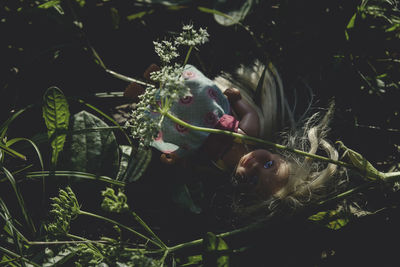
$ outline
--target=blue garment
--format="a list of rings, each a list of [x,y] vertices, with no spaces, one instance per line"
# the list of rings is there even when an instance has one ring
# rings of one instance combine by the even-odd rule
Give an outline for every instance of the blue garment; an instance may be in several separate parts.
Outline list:
[[[187,65],[183,72],[184,84],[189,88],[190,92],[173,104],[169,112],[173,115],[186,122],[196,126],[214,128],[221,117],[225,114],[229,114],[231,110],[228,100],[215,83],[208,78],[192,65]],[[173,153],[180,157],[188,156],[195,153],[210,134],[205,132],[192,130],[182,126],[165,117],[162,124],[161,130],[157,138],[152,142],[152,146],[164,153]],[[158,114],[152,114],[155,116],[161,116]]]

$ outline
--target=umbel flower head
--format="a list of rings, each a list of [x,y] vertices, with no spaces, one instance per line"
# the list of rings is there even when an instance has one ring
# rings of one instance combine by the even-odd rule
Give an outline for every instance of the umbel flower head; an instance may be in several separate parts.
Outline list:
[[[80,206],[74,193],[70,187],[66,187],[66,190],[60,189],[59,192],[59,196],[51,199],[53,202],[51,205],[53,209],[49,212],[54,215],[55,221],[49,224],[46,228],[47,232],[55,234],[65,234],[69,232],[70,226],[70,221],[74,219],[78,216],[80,210]]]
[[[209,33],[205,30],[207,29],[200,28],[197,30],[194,29],[192,24],[188,24],[190,25],[184,25],[182,29],[183,30],[177,38],[176,37],[175,44],[178,45],[195,46],[203,44],[208,41]]]
[[[105,191],[102,191],[102,195],[104,198],[102,203],[101,206],[105,211],[120,213],[129,210],[129,207],[127,203],[127,198],[125,194],[122,192],[120,190],[116,196],[114,189],[107,187]]]
[[[206,30],[201,28],[199,30],[195,30],[192,25],[184,25],[183,30],[174,42],[164,40],[160,42],[153,42],[155,46],[155,51],[159,56],[162,63],[166,64],[159,71],[151,72],[151,80],[159,84],[159,89],[151,85],[146,88],[144,93],[138,97],[140,101],[136,104],[136,109],[132,112],[131,117],[127,124],[132,130],[132,137],[139,139],[139,149],[149,146],[154,139],[159,133],[162,123],[165,114],[176,100],[186,95],[189,89],[185,86],[182,74],[185,66],[181,64],[171,64],[172,60],[179,56],[177,50],[177,46],[184,45],[190,47],[185,60],[186,62],[193,47],[203,44],[207,41],[209,36]],[[163,116],[151,116],[150,112],[159,112]]]
[[[172,60],[178,57],[179,55],[177,51],[177,48],[172,42],[164,40],[160,42],[153,42],[155,49],[155,51],[160,58],[163,63],[170,63],[171,61]]]

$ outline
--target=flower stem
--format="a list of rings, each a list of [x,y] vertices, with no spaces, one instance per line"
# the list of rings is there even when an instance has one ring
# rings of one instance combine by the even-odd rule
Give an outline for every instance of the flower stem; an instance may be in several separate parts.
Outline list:
[[[139,222],[151,236],[153,236],[159,243],[160,244],[165,248],[167,248],[167,247],[162,241],[151,229],[134,211],[131,211],[132,216],[136,219],[135,220]]]
[[[185,58],[183,65],[184,68],[185,66],[186,65],[188,61],[193,48],[193,46],[190,46]]]
[[[295,149],[282,145],[250,136],[232,132],[224,130],[210,128],[195,126],[188,123],[182,120],[167,112],[164,112],[165,115],[173,121],[183,126],[193,130],[201,131],[211,133],[220,134],[224,134],[230,136],[239,138],[243,140],[246,140],[273,147],[277,149],[289,151],[298,154],[311,158],[319,160],[324,161],[345,167],[355,169],[354,166],[345,162],[339,161],[318,155],[314,154],[307,153],[307,152]],[[159,109],[159,113],[163,113],[161,109]]]
[[[134,234],[157,246],[161,248],[163,248],[163,245],[138,232],[118,222],[113,220],[99,215],[84,211],[80,210],[78,214],[90,216],[96,218],[104,220],[113,224],[117,225],[122,228]]]

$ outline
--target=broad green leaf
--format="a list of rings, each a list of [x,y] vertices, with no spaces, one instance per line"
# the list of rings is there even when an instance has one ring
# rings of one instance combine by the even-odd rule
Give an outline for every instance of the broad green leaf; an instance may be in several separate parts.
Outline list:
[[[220,267],[228,267],[229,265],[229,255],[227,255],[219,254],[218,251],[224,251],[228,250],[228,246],[227,245],[223,239],[210,232],[208,232],[203,240],[204,253],[203,257],[204,261],[204,266],[207,267],[211,266]]]
[[[113,177],[117,175],[119,159],[119,150],[114,133],[111,128],[106,128],[109,126],[96,116],[85,111],[81,111],[72,117],[71,122],[70,129],[72,133],[68,137],[63,155],[63,161],[62,166],[69,170],[84,172]],[[101,130],[91,131],[84,131],[97,128]]]
[[[361,173],[365,175],[367,179],[373,180],[380,179],[384,179],[384,174],[375,169],[371,163],[365,159],[362,155],[357,152],[346,147],[341,141],[337,141],[336,143],[338,143],[341,149],[345,150],[344,155],[347,155],[353,165],[354,166],[361,171]]]
[[[63,149],[66,137],[65,133],[68,129],[69,123],[69,115],[70,117],[69,107],[66,99],[62,91],[56,87],[51,87],[46,90],[43,99],[43,117],[48,130],[48,136],[51,140],[52,151],[51,164],[56,165],[59,154]]]
[[[142,149],[135,152],[136,153],[131,152],[130,160],[129,161],[128,166],[125,173],[122,177],[123,177],[122,180],[125,181],[132,182],[136,181],[143,175],[147,168],[150,162],[152,157],[152,153],[151,149]]]
[[[339,212],[335,210],[332,210],[328,211],[323,211],[313,215],[308,218],[309,220],[322,223],[328,228],[333,230],[337,230],[341,228],[346,225],[349,221],[349,219],[343,216],[340,215],[343,215]]]

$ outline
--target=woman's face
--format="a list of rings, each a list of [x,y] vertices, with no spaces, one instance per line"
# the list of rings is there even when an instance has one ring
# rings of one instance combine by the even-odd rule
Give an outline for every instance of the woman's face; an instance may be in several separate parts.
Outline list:
[[[267,198],[274,194],[287,183],[289,175],[289,168],[288,164],[280,155],[271,153],[267,150],[258,149],[246,154],[240,159],[235,172],[235,177],[240,177],[238,182],[246,185],[258,195],[263,198]]]

